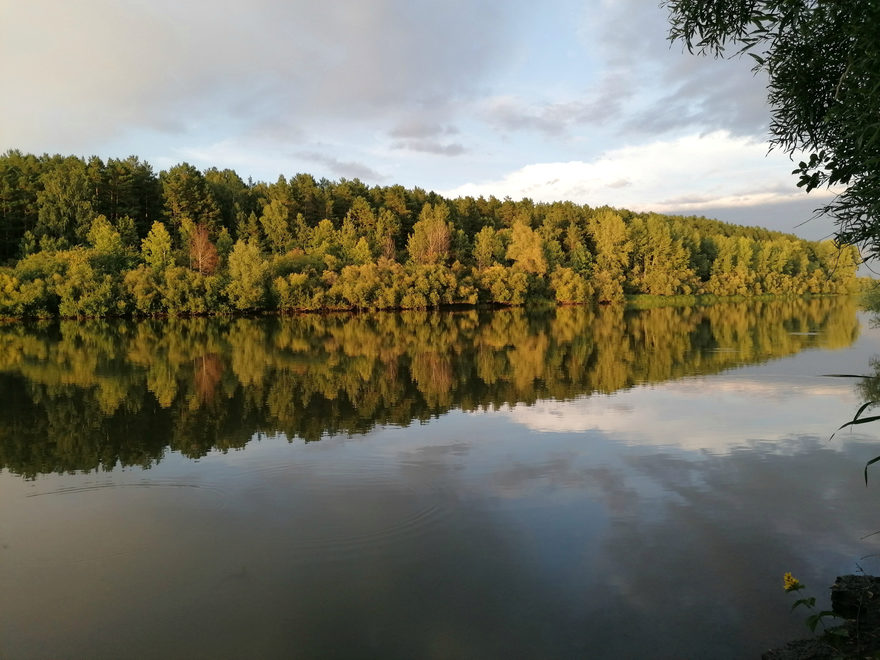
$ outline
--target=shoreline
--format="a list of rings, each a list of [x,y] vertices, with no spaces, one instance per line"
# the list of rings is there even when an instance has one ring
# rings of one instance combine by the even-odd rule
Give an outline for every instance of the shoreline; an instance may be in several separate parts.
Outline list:
[[[199,312],[159,312],[148,314],[133,312],[118,314],[90,315],[62,315],[58,314],[14,316],[0,315],[0,323],[44,321],[80,321],[110,319],[149,320],[187,318],[254,318],[266,316],[286,317],[308,315],[325,316],[335,314],[354,315],[378,312],[415,312],[486,311],[517,308],[532,310],[547,310],[568,307],[621,308],[625,311],[639,311],[660,308],[704,307],[720,304],[764,302],[862,296],[863,292],[849,293],[761,294],[751,296],[719,296],[711,294],[661,296],[646,294],[626,294],[624,301],[610,302],[603,301],[563,302],[547,299],[537,299],[517,304],[494,302],[465,303],[460,302],[418,307],[391,306],[383,307],[330,306],[318,308],[269,308],[246,310],[222,310]]]

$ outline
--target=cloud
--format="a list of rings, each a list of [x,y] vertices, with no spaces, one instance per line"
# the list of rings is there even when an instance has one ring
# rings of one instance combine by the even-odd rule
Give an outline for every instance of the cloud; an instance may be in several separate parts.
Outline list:
[[[308,149],[275,148],[271,149],[253,149],[253,142],[229,139],[213,143],[205,147],[176,149],[174,153],[175,157],[162,159],[157,164],[162,168],[167,168],[182,160],[199,163],[206,163],[219,168],[243,168],[248,172],[256,171],[274,173],[266,180],[274,180],[280,174],[291,175],[297,172],[308,172],[322,177],[322,170],[332,177],[358,178],[368,182],[383,182],[387,177],[365,164],[352,160],[341,160],[331,155],[336,149],[331,145],[311,143]]]
[[[563,133],[579,114],[579,102],[550,104],[541,106],[531,105],[520,99],[505,96],[489,99],[485,104],[484,116],[491,125],[506,131],[536,130],[552,136],[557,136]]]
[[[834,237],[835,221],[827,216],[815,216],[815,209],[828,199],[816,197],[811,193],[795,200],[748,206],[705,206],[700,209],[700,214],[734,224],[751,225],[758,223],[769,228],[792,233],[810,240],[824,240]],[[674,208],[668,211],[673,214],[680,214],[684,212]]]
[[[567,138],[575,134],[584,140],[596,139],[591,129],[602,128],[604,135],[628,138],[724,130],[735,136],[766,137],[770,110],[766,101],[766,78],[752,75],[749,63],[739,59],[719,60],[682,53],[680,45],[667,42],[668,25],[666,12],[656,5],[637,0],[596,1],[584,7],[579,33],[581,50],[575,54],[580,66],[557,59],[546,72],[547,83],[536,90],[530,87],[518,94],[508,93],[486,97],[480,104],[479,113],[489,126],[504,133],[533,132],[552,138]],[[564,32],[567,26],[558,26]]]
[[[458,142],[445,142],[445,138],[459,134],[459,129],[455,126],[421,118],[406,118],[398,123],[389,133],[390,137],[395,138],[391,145],[391,149],[408,151],[445,156],[457,156],[467,152],[466,148]]]
[[[621,131],[627,133],[656,134],[694,126],[709,131],[723,129],[734,135],[766,137],[770,111],[766,99],[765,86],[760,82],[765,76],[755,79],[743,62],[717,62],[707,62],[701,67],[688,67],[684,73],[678,67],[666,72],[664,86],[671,91],[657,97],[629,115],[622,124]]]
[[[607,75],[596,85],[582,92],[580,96],[552,102],[536,103],[517,96],[508,95],[496,96],[483,101],[481,113],[488,123],[498,129],[505,131],[534,130],[551,137],[565,135],[580,125],[603,125],[611,122],[620,115],[628,99],[634,94],[634,90],[625,87],[617,75]]]
[[[444,192],[450,196],[509,196],[515,199],[526,197],[545,202],[564,200],[597,206],[608,205],[643,211],[694,213],[704,208],[746,206],[801,199],[803,195],[790,176],[791,162],[779,152],[768,153],[765,144],[719,131],[706,135],[694,135],[611,150],[588,162],[582,161],[539,163],[524,166],[494,181],[465,184]]]
[[[389,132],[389,135],[394,138],[409,139],[414,139],[435,138],[441,136],[454,135],[459,133],[459,130],[454,126],[433,122],[410,118],[402,121]]]
[[[370,182],[383,181],[386,177],[366,165],[357,162],[347,161],[341,161],[329,155],[315,152],[300,152],[298,156],[307,161],[318,162],[329,168],[334,175],[349,178],[356,178]]]
[[[765,136],[767,131],[769,111],[766,99],[766,76],[755,76],[751,70],[751,61],[742,58],[720,59],[692,55],[683,50],[681,44],[668,42],[668,14],[659,5],[638,0],[605,0],[598,15],[598,25],[582,31],[583,38],[596,39],[595,49],[609,75],[615,74],[620,88],[629,92],[629,97],[638,101],[628,105],[620,125],[622,134],[642,133],[653,134],[681,129],[692,130],[697,127],[704,131],[725,130],[736,136]]]
[[[392,146],[395,149],[402,149],[419,152],[448,156],[457,156],[466,153],[466,148],[462,145],[458,143],[451,143],[445,144],[434,140],[426,139],[408,139],[394,142]]]
[[[498,13],[490,0],[435,3],[424,0],[347,0],[319,4],[306,0],[259,0],[218,5],[202,0],[184,3],[168,0],[140,3],[92,0],[60,5],[52,0],[35,0],[4,7],[0,30],[0,81],[6,90],[17,90],[0,107],[0,145],[34,149],[78,149],[134,129],[179,133],[199,130],[214,121],[233,122],[241,129],[278,116],[292,117],[293,124],[323,126],[332,121],[363,122],[450,103],[474,88],[505,52],[513,10]],[[455,47],[448,41],[455,34]]]

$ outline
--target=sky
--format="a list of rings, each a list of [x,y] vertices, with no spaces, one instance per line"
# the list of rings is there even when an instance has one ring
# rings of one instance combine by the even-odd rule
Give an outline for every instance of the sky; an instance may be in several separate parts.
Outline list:
[[[769,149],[765,77],[752,74],[749,58],[717,59],[693,56],[667,41],[667,12],[653,0],[550,0],[540,3],[517,0],[213,0],[0,0],[0,83],[7,92],[0,106],[0,149],[123,158],[134,153],[160,170],[184,161],[199,167],[233,168],[244,179],[272,181],[304,171],[327,179],[358,178],[368,184],[416,186],[448,195],[504,196],[713,217],[739,224],[757,224],[814,239],[829,236],[834,226],[822,219],[802,224],[825,199],[798,189],[789,156]]]

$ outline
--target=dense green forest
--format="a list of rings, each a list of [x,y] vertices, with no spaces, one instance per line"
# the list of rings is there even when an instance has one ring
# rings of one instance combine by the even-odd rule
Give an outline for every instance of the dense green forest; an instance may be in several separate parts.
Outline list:
[[[133,156],[123,160],[24,154],[13,149],[0,158],[0,316],[40,316],[174,315],[273,309],[282,310],[426,308],[449,304],[495,303],[515,306],[539,298],[565,303],[620,301],[626,294],[746,296],[764,294],[798,295],[850,292],[856,287],[857,250],[758,228],[730,225],[700,217],[669,216],[563,202],[547,203],[463,197],[452,200],[418,188],[368,186],[358,180],[318,181],[306,173],[271,183],[244,181],[233,171],[212,168],[203,172],[184,162],[156,175],[150,165]]]
[[[380,425],[406,425],[457,409],[468,411],[547,399],[564,400],[758,363],[816,347],[837,348],[851,345],[860,333],[854,298],[797,298],[635,311],[619,305],[526,309],[384,312],[251,318],[228,317],[130,321],[117,320],[45,321],[0,324],[0,468],[30,477],[49,472],[110,469],[119,464],[148,466],[162,459],[167,447],[193,459],[212,451],[243,447],[257,435],[283,433],[290,439],[320,440],[326,434],[360,434]]]

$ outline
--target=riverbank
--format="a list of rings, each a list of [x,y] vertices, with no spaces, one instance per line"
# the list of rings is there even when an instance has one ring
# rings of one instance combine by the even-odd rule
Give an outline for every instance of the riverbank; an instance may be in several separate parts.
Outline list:
[[[781,648],[770,650],[762,655],[762,660],[820,660],[836,658],[880,658],[880,578],[867,575],[848,575],[838,577],[831,589],[831,607],[836,617],[826,617],[825,621],[836,622],[816,637],[790,642]]]
[[[149,313],[132,309],[130,305],[119,305],[116,310],[93,314],[71,314],[51,313],[44,310],[17,315],[0,312],[0,322],[52,320],[139,319],[194,318],[229,317],[290,316],[304,314],[354,314],[368,312],[443,311],[466,310],[493,310],[509,308],[527,308],[529,312],[545,312],[554,308],[571,307],[598,307],[621,306],[626,310],[638,311],[661,308],[701,307],[731,303],[766,302],[854,296],[865,296],[865,291],[861,293],[789,294],[773,294],[721,296],[711,294],[695,295],[675,295],[665,296],[642,294],[626,295],[623,300],[611,303],[592,300],[574,302],[542,297],[512,304],[493,301],[447,302],[425,306],[358,306],[337,304],[321,306],[293,307],[269,307],[246,309],[231,309],[227,304],[220,309],[179,309],[156,311]]]

